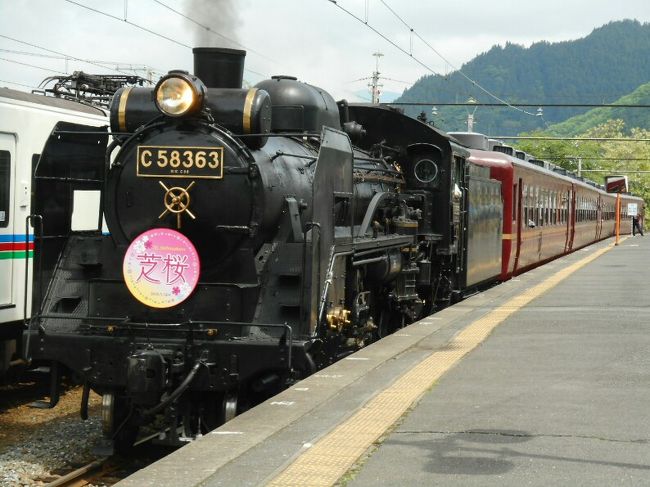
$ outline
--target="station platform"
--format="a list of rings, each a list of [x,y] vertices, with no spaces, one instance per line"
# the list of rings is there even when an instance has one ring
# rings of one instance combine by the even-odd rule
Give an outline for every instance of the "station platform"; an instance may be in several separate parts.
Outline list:
[[[650,287],[647,270],[650,260],[650,240],[639,236],[625,238],[615,247],[611,238],[549,263],[411,325],[312,376],[167,457],[120,482],[118,486],[312,486],[343,485],[352,487],[446,485],[472,486],[569,485],[650,485]]]

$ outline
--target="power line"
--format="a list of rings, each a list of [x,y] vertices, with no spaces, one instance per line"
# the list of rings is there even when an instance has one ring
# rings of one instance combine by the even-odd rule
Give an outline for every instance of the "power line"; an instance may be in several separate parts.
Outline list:
[[[416,62],[430,72],[436,74],[434,70],[428,66],[398,45],[383,34],[371,25],[365,21],[343,7],[338,4],[336,0],[326,0],[333,4],[347,14],[366,26],[382,38],[387,42],[400,51],[410,57]]]
[[[4,52],[6,53],[24,55],[36,57],[55,59],[63,60],[67,58],[63,56],[48,55],[46,54],[36,53],[25,51],[14,50],[4,49],[0,49],[0,52]]]
[[[581,172],[586,172],[611,173],[636,174],[645,174],[650,173],[650,170],[630,170],[608,169],[581,169]]]
[[[623,162],[634,161],[641,161],[650,162],[650,158],[627,158],[605,157],[600,157],[594,156],[596,157],[574,156],[554,156],[552,157],[546,157],[543,159],[553,160],[576,159],[588,160],[609,161],[619,161]]]
[[[166,4],[159,0],[152,0],[156,3],[176,14],[200,27],[204,29],[208,32],[224,39],[235,45],[236,45],[248,51],[249,52],[254,53],[267,60],[277,64],[276,61],[269,58],[263,54],[244,45],[237,41],[214,30],[210,27],[205,25],[175,9]]]
[[[5,58],[0,57],[0,60],[25,66],[42,70],[55,73],[62,74],[67,74],[67,73],[39,66],[21,62]]]
[[[461,76],[492,98],[513,109],[531,116],[537,116],[537,115],[517,107],[502,99],[488,90],[464,73],[461,69],[457,68],[450,62],[437,50],[407,23],[389,6],[385,0],[380,0],[383,5],[404,25],[410,30],[411,34],[415,36],[428,47],[449,66],[459,73]]]
[[[103,66],[107,69],[111,69],[110,66],[130,66],[133,71],[139,70],[150,71],[156,73],[164,74],[164,71],[155,67],[150,66],[143,64],[138,64],[126,63],[118,61],[92,60],[82,60],[85,62],[96,63]],[[0,49],[0,52],[37,57],[48,59],[62,60],[65,61],[70,60],[70,57],[62,55],[52,55],[23,51],[4,49]],[[18,61],[9,61],[14,62],[18,63]]]
[[[553,107],[558,108],[573,107],[596,108],[650,108],[650,104],[597,104],[575,103],[565,103],[561,104],[555,103],[514,103],[507,105],[500,103],[482,103],[478,102],[472,103],[430,102],[389,102],[381,103],[381,105],[402,106],[418,106],[422,105],[426,106],[430,105],[437,106],[471,106],[494,107],[514,106],[517,107]]]
[[[40,89],[37,87],[33,86],[15,82],[0,79],[0,83],[6,83],[10,84],[24,87],[34,89]]]
[[[192,46],[191,46],[167,36],[125,19],[113,15],[77,2],[73,0],[64,0],[67,2],[96,13],[129,25],[148,33],[178,45],[192,50]],[[264,74],[245,68],[246,71],[264,77]]]
[[[494,139],[513,140],[546,140],[569,141],[600,141],[623,142],[650,142],[650,138],[619,138],[597,137],[563,137],[541,136],[493,136],[491,135],[487,137]]]
[[[94,8],[77,2],[73,0],[63,0],[69,3],[99,14],[118,21],[125,23],[151,34],[169,41],[180,46],[192,49],[190,48],[192,47],[188,45],[164,35],[156,32],[134,23],[130,21],[99,10]]]
[[[78,58],[61,52],[56,51],[34,44],[4,35],[0,33],[0,38],[4,38],[22,44],[39,49],[43,50],[47,52],[64,56],[69,59],[77,61],[86,63],[97,66],[103,69],[107,69],[121,73],[127,75],[131,75],[130,73],[124,72],[117,69],[112,69],[95,62]]]
[[[414,84],[411,82],[409,82],[392,78],[387,77],[383,77],[381,78],[387,80],[401,83],[406,84]]]

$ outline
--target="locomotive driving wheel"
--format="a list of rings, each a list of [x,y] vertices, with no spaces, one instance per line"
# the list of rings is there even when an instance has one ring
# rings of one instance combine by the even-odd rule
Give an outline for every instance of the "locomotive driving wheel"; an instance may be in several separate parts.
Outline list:
[[[228,392],[224,395],[223,404],[223,423],[227,422],[233,419],[237,415],[237,410],[238,400],[236,392]]]
[[[132,410],[127,399],[119,396],[114,393],[107,393],[102,396],[101,414],[104,439],[112,441],[114,449],[119,452],[128,452],[132,447],[136,440],[139,428],[133,417]]]
[[[231,392],[207,393],[203,394],[193,402],[199,407],[194,411],[200,415],[199,429],[190,431],[186,429],[187,435],[200,433],[205,434],[231,420],[236,416],[238,409],[238,396],[236,390]]]

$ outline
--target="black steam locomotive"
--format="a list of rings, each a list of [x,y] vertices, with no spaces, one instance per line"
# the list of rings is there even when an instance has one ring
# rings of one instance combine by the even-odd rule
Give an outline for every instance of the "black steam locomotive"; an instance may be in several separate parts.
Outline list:
[[[98,191],[107,228],[88,231],[74,231],[64,238],[46,238],[63,234],[44,206],[37,222],[37,278],[50,285],[35,293],[36,310],[25,335],[27,357],[62,364],[82,378],[86,394],[91,389],[103,396],[102,415],[107,437],[121,447],[132,442],[140,425],[155,424],[169,443],[177,443],[211,429],[295,381],[452,301],[459,292],[485,279],[480,273],[469,273],[466,259],[469,180],[486,188],[481,223],[495,228],[482,247],[484,276],[499,274],[501,248],[499,183],[464,161],[470,153],[433,127],[388,108],[335,102],[327,92],[287,76],[278,76],[242,90],[244,51],[195,48],[194,75],[172,70],[153,88],[125,88],[116,93],[111,106],[110,133],[69,124],[56,127],[38,165],[45,185],[55,180],[58,194]],[[74,202],[64,205],[60,213],[73,212]]]

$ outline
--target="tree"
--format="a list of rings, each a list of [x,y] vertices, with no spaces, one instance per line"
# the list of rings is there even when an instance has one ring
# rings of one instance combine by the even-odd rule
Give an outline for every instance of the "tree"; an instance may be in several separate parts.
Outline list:
[[[616,141],[533,140],[522,140],[516,147],[537,157],[551,162],[571,171],[577,171],[577,161],[582,160],[582,175],[598,183],[603,183],[606,175],[620,174],[627,175],[630,183],[630,191],[644,199],[647,205],[650,200],[650,174],[641,171],[650,171],[650,142],[637,141],[631,140],[622,142]],[[650,139],[650,130],[642,128],[633,128],[627,131],[623,120],[616,119],[607,121],[576,136],[578,138]],[[524,135],[547,137],[548,132],[539,131]]]

